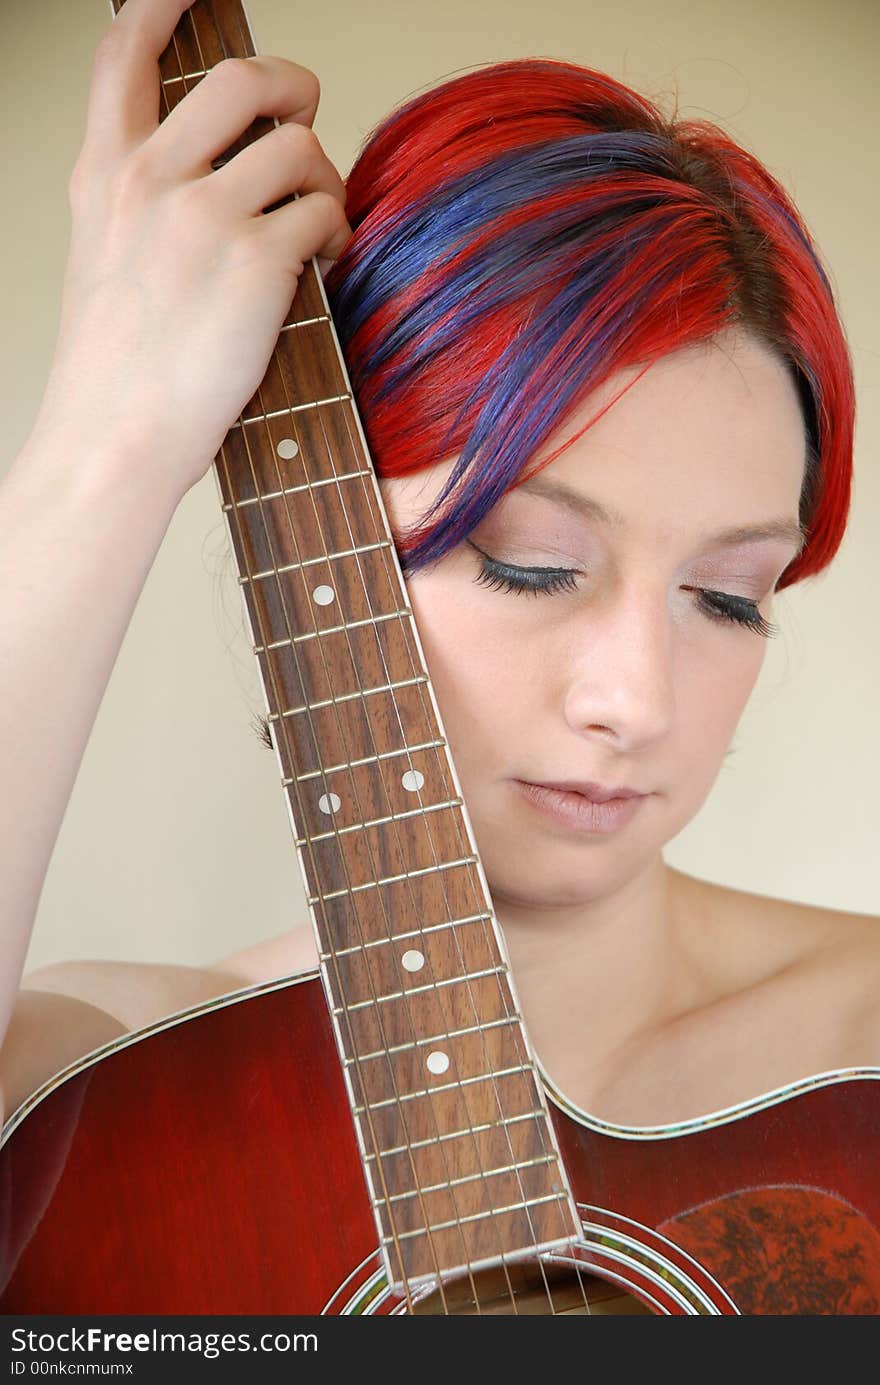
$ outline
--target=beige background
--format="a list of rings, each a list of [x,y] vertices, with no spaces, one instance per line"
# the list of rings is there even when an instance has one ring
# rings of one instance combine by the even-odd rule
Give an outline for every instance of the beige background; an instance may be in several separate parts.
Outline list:
[[[703,811],[664,852],[671,863],[698,876],[762,893],[880,915],[877,691],[880,681],[877,599],[880,472],[878,441],[878,276],[875,263],[878,9],[872,0],[621,0],[613,4],[574,0],[480,0],[480,4],[358,0],[316,6],[284,0],[248,0],[258,51],[294,57],[319,73],[324,91],[316,130],[344,173],[362,136],[394,103],[454,72],[488,61],[530,55],[568,58],[602,69],[667,104],[677,93],[681,114],[716,119],[757,154],[793,193],[829,265],[854,354],[858,403],[854,508],[848,535],[831,572],[782,595],[776,606],[783,634],[768,643],[767,661],[720,777]],[[211,474],[180,506],[144,591],[103,703],[50,867],[28,963],[83,956],[198,962],[284,930],[307,917],[274,755],[260,746],[252,727],[263,707]],[[2,1],[3,107],[1,124],[6,192],[0,264],[4,318],[3,369],[7,459],[16,455],[35,417],[53,351],[68,232],[66,182],[80,144],[93,50],[111,15],[104,0]]]

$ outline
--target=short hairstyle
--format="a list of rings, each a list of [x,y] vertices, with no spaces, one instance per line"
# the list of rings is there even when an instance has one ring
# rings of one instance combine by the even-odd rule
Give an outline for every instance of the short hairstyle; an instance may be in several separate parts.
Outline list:
[[[803,220],[785,190],[756,158],[710,121],[669,118],[647,99],[600,71],[548,59],[527,59],[484,66],[418,95],[392,113],[367,138],[347,178],[347,214],[354,234],[326,278],[328,295],[377,475],[400,478],[459,453],[448,482],[420,524],[394,540],[406,575],[437,561],[464,539],[508,490],[554,459],[576,435],[527,473],[526,464],[590,391],[624,366],[649,365],[664,354],[738,326],[767,347],[789,368],[805,420],[806,460],[799,515],[807,543],[778,580],[777,590],[820,571],[832,560],[843,538],[850,503],[855,403],[852,363],[829,279]]]

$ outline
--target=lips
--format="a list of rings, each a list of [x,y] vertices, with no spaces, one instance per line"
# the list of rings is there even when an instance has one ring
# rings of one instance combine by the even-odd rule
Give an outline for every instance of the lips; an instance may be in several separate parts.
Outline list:
[[[577,793],[594,803],[604,803],[614,799],[619,800],[646,796],[639,791],[626,786],[610,787],[590,781],[540,781],[519,781],[524,783],[533,782],[535,787],[545,788],[567,793]]]
[[[617,832],[629,824],[638,814],[650,795],[631,790],[626,786],[616,789],[583,781],[572,789],[570,781],[564,785],[547,785],[515,780],[519,792],[544,819],[568,830],[595,837]],[[602,800],[595,799],[580,790],[589,789],[591,793],[602,793]]]

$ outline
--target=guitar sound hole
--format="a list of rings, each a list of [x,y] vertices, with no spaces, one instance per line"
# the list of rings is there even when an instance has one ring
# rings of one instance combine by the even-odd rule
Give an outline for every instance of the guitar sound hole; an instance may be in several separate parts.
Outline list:
[[[493,1267],[443,1283],[443,1293],[437,1288],[413,1305],[413,1315],[536,1315],[582,1314],[625,1315],[651,1314],[652,1310],[643,1302],[617,1285],[580,1269],[556,1264],[540,1266],[537,1261],[524,1261],[504,1267]]]

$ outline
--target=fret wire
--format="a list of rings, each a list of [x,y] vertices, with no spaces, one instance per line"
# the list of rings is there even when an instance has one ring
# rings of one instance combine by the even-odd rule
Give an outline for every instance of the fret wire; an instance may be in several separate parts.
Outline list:
[[[412,1051],[430,1044],[434,1044],[446,1038],[450,1039],[480,1032],[487,1029],[498,1028],[521,1020],[521,1016],[516,1013],[496,1020],[488,1021],[450,1031],[446,1031],[411,1042],[402,1043],[366,1053],[359,1053],[356,1059],[347,1057],[343,1061],[347,1066],[357,1061],[364,1062],[399,1052]]]
[[[397,1232],[396,1236],[401,1240],[420,1235],[428,1235],[454,1227],[460,1224],[503,1215],[507,1213],[563,1199],[567,1200],[568,1196],[564,1189],[533,1199],[528,1199],[491,1210],[468,1214],[450,1221],[436,1223],[402,1232]],[[560,1244],[559,1239],[544,1243],[548,1246]],[[390,1244],[392,1239],[383,1237],[383,1243]],[[576,1233],[572,1233],[568,1240],[576,1239]],[[539,1245],[535,1249],[542,1249]]]
[[[259,493],[236,502],[224,502],[221,507],[225,511],[242,508],[257,504],[263,501],[279,499],[286,496],[332,484],[336,480],[347,480],[365,476],[371,474],[368,469],[358,469],[353,471],[342,473],[337,477],[319,478],[312,481],[282,488],[275,492]]]
[[[267,646],[261,645],[252,647],[255,654],[309,642],[325,635],[339,633],[347,630],[375,624],[396,618],[412,618],[412,611],[408,607],[374,616],[340,624],[334,626],[319,628],[312,632],[307,632],[285,639],[273,641]],[[427,681],[426,676],[422,676],[419,681]]]
[[[317,842],[340,837],[353,832],[377,827],[450,808],[460,807],[463,799],[457,798],[436,804],[425,805],[418,808],[378,818],[346,825],[324,833],[309,834],[305,837],[296,839],[296,846],[304,845],[308,841]]]
[[[320,315],[320,316],[299,320],[289,323],[282,327],[281,332],[282,334],[289,331],[330,321],[330,318],[326,315]]]
[[[309,896],[308,902],[310,904],[342,897],[346,895],[399,882],[409,878],[462,866],[474,865],[477,861],[476,857],[471,856],[448,862],[420,868],[388,877],[384,877],[348,888],[338,889],[328,893],[313,897]]]
[[[352,398],[348,393],[295,405],[291,404],[283,409],[268,411],[262,414],[241,418],[232,425],[232,431],[250,424],[262,423],[274,418],[282,418],[295,413],[317,408],[323,405],[346,402]]]
[[[504,973],[508,970],[506,964],[501,965],[462,975],[444,978],[421,985],[370,999],[332,1008],[332,1014],[350,1013],[371,1006],[459,983],[492,975]]]
[[[178,83],[206,77],[209,73],[205,71],[196,71],[194,72],[182,73],[181,75],[168,78],[161,79],[161,86],[169,86]]]
[[[374,1102],[357,1105],[352,1108],[355,1115],[359,1117],[366,1112],[370,1112],[385,1107],[432,1096],[438,1093],[453,1090],[458,1087],[488,1081],[494,1082],[495,1078],[533,1071],[532,1064],[526,1063],[499,1070],[492,1069],[469,1077],[457,1078],[453,1081]]]
[[[519,1170],[531,1168],[550,1162],[556,1157],[552,1154],[545,1154],[529,1160],[519,1161],[484,1171],[484,1177],[500,1176]],[[471,1182],[482,1175],[479,1173],[463,1175],[447,1182],[422,1186],[422,1192],[427,1194],[445,1190],[450,1187]],[[388,1199],[374,1199],[374,1205],[382,1207],[387,1203],[403,1201],[415,1195],[411,1190],[403,1193],[394,1194]]]
[[[367,1154],[369,1160],[382,1159],[398,1155],[412,1149],[426,1147],[435,1143],[439,1140],[452,1140],[490,1132],[500,1127],[514,1124],[527,1120],[537,1119],[548,1120],[547,1112],[543,1108],[508,1117],[502,1117],[495,1121],[487,1122],[468,1128],[444,1133],[437,1137],[427,1137],[420,1140]]]
[[[420,675],[414,678],[367,688],[325,699],[316,702],[303,704],[299,707],[286,709],[279,713],[271,713],[267,715],[267,719],[270,723],[279,719],[353,700],[396,689],[426,682],[427,675]]]
[[[334,949],[335,956],[339,957],[409,939],[433,932],[452,928],[469,923],[490,919],[492,915],[488,913],[478,913],[453,920],[448,920],[432,925],[427,925],[362,943]],[[330,959],[331,954],[318,953],[319,961]]]
[[[325,562],[352,556],[358,554],[392,546],[391,541],[386,540],[356,548],[329,553],[316,557],[305,559],[300,562],[285,564],[278,567],[254,573],[244,576],[239,575],[238,581],[240,585],[244,585],[283,573],[294,571]]]
[[[322,772],[328,774],[347,768],[351,768],[395,758],[401,755],[446,745],[446,741],[442,739],[437,739],[390,751],[383,752],[351,761],[339,762],[321,770],[311,771],[300,775],[296,775],[282,783],[304,782],[321,776]]]

